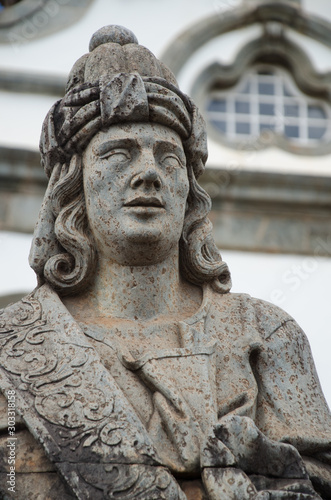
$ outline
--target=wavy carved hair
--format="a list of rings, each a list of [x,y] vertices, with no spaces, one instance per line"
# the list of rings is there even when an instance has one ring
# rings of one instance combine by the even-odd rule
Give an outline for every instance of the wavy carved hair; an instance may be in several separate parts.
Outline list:
[[[75,154],[68,163],[63,164],[57,163],[54,168],[49,183],[49,191],[48,198],[54,222],[54,235],[57,242],[53,246],[52,254],[46,261],[43,267],[43,271],[32,261],[31,265],[39,275],[39,281],[46,281],[57,291],[62,295],[69,295],[77,293],[86,287],[94,274],[97,261],[97,255],[92,235],[89,229],[84,198],[82,164],[81,155]],[[204,189],[197,182],[192,167],[188,163],[187,168],[189,183],[189,191],[183,229],[179,244],[180,270],[182,276],[192,283],[200,285],[209,282],[218,293],[227,293],[231,287],[231,279],[227,264],[223,262],[212,235],[212,225],[208,217],[211,207],[211,199]]]

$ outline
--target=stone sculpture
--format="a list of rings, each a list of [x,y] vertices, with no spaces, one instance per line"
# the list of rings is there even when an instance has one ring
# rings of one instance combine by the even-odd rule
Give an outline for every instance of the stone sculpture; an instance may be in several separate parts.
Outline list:
[[[207,159],[205,125],[194,103],[179,90],[173,74],[145,48],[139,45],[134,35],[125,28],[110,25],[93,34],[89,53],[78,59],[71,72],[65,96],[53,106],[45,120],[41,140],[41,153],[49,184],[34,235],[30,262],[38,277],[38,286],[29,296],[0,312],[0,388],[9,401],[15,395],[17,452],[15,493],[8,492],[8,434],[2,433],[2,459],[1,486],[4,498],[182,500],[187,499],[306,499],[331,498],[331,418],[320,387],[306,337],[291,317],[275,306],[242,294],[230,294],[230,274],[214,243],[208,215],[211,200],[197,182]],[[1,400],[6,423],[7,408],[5,399]]]

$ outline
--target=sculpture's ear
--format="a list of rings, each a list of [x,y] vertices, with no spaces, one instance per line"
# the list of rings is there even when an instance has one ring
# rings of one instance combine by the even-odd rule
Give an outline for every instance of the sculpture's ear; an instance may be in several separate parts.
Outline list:
[[[29,262],[30,266],[36,273],[39,277],[43,276],[43,272],[45,264],[50,257],[63,251],[60,246],[55,235],[54,228],[55,218],[52,211],[51,198],[54,186],[58,181],[60,176],[62,165],[58,162],[54,167],[48,185],[40,211],[33,238],[29,256]]]

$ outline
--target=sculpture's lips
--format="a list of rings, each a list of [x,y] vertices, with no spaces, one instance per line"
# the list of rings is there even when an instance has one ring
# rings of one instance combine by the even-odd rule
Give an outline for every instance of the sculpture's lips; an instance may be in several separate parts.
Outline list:
[[[150,197],[140,196],[132,199],[128,201],[123,205],[126,207],[149,207],[164,208],[164,204],[159,198],[155,197]]]

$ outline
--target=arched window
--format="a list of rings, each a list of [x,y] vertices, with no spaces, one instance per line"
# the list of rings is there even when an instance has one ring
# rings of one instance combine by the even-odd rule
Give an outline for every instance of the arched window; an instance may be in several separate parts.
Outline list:
[[[256,139],[267,134],[277,136],[293,144],[312,146],[316,146],[330,141],[331,133],[331,107],[321,99],[311,97],[301,92],[286,69],[272,65],[256,65],[247,70],[238,83],[228,90],[211,87],[206,97],[205,104],[205,116],[210,126],[229,142],[235,145],[248,138]]]
[[[321,55],[326,48],[331,48],[330,24],[323,20],[305,13],[299,2],[247,2],[238,3],[237,7],[229,8],[220,15],[212,15],[182,33],[168,48],[162,58],[174,72],[180,83],[193,98],[206,118],[210,140],[215,144],[219,143],[233,149],[245,149],[247,142],[257,150],[274,146],[296,155],[321,156],[331,154],[331,71],[320,70],[314,59],[314,50]]]

